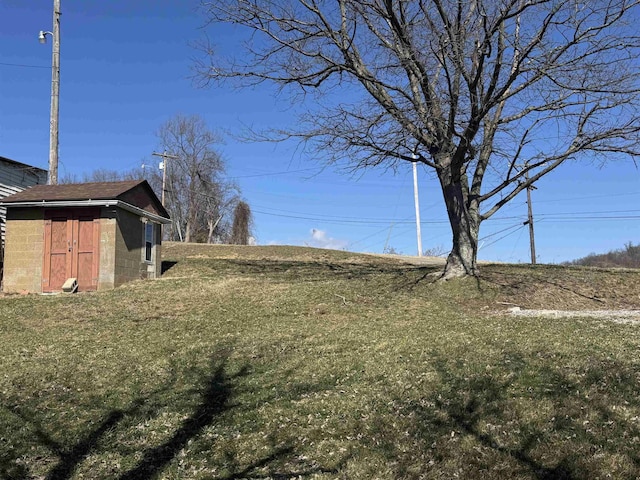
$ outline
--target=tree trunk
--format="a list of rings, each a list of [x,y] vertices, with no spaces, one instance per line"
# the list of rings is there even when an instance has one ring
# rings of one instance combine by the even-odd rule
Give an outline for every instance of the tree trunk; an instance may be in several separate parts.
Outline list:
[[[191,242],[191,226],[189,222],[187,222],[185,229],[185,234],[184,241],[187,243]]]
[[[441,174],[440,180],[452,231],[453,239],[452,249],[447,259],[446,265],[441,279],[446,280],[470,275],[474,276],[478,273],[477,266],[478,236],[480,223],[478,203],[470,200],[466,186],[466,177],[456,181],[449,175]]]
[[[213,244],[215,230],[219,223],[223,217],[223,215],[219,215],[217,219],[214,221],[212,217],[209,217],[207,221],[208,229],[208,238],[207,243],[211,244],[212,242]]]

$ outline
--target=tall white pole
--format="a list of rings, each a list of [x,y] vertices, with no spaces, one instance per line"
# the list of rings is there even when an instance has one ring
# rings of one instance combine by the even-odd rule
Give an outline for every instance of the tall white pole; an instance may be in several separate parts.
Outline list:
[[[58,184],[58,169],[59,129],[59,99],[60,75],[60,0],[54,0],[52,38],[53,42],[52,51],[52,73],[51,96],[50,125],[49,173],[48,182],[51,186]]]
[[[412,161],[413,171],[414,193],[414,198],[416,217],[417,244],[418,252],[418,257],[421,257],[423,255],[421,233],[420,210],[419,205],[418,186],[417,165],[417,161]]]

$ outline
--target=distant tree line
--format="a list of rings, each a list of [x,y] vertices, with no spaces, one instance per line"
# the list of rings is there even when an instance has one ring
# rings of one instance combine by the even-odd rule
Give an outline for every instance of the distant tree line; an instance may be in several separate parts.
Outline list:
[[[585,257],[568,262],[565,262],[565,265],[574,265],[600,267],[613,267],[636,268],[640,268],[640,244],[634,245],[629,241],[623,248],[615,250],[602,254],[591,253]]]
[[[250,206],[242,200],[239,186],[227,178],[225,162],[216,147],[221,141],[220,135],[208,128],[201,117],[177,115],[161,126],[157,133],[159,141],[158,151],[168,153],[162,168],[167,170],[163,178],[163,171],[145,166],[127,171],[116,171],[101,169],[81,175],[66,175],[59,183],[100,182],[146,179],[161,199],[164,188],[165,207],[171,216],[172,224],[165,232],[166,239],[174,241],[206,243],[229,243],[247,245],[251,241],[252,218]]]

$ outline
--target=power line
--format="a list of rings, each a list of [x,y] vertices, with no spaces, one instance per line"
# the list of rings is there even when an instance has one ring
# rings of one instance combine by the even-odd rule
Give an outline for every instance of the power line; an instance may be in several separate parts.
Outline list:
[[[34,65],[24,64],[8,63],[4,62],[0,62],[0,65],[3,66],[17,67],[24,68],[31,68],[46,69],[50,69],[53,67],[49,66]]]
[[[506,228],[480,238],[479,241],[483,241],[494,236],[514,228],[522,226],[522,225],[523,224],[520,223],[516,224]]]
[[[400,236],[404,236],[413,230],[414,230],[414,226],[410,226],[403,229],[402,229],[390,236],[390,240],[396,238]],[[360,246],[360,250],[366,250],[372,245],[379,243],[378,241],[374,242],[371,242],[361,247]],[[385,228],[383,231],[386,230]]]
[[[520,233],[518,237],[514,243],[513,249],[512,249],[511,253],[507,259],[512,258],[513,258],[515,251],[522,236],[523,231],[521,228],[519,231]]]
[[[305,220],[320,221],[337,224],[358,224],[379,225],[385,225],[391,222],[398,224],[408,224],[413,223],[412,219],[406,219],[400,220],[384,218],[336,216],[336,215],[315,214],[263,207],[259,207],[253,212],[265,215],[285,218],[289,218]],[[559,221],[569,221],[573,222],[591,220],[589,221],[608,220],[623,220],[640,218],[640,215],[621,215],[615,216],[593,215],[603,213],[631,213],[640,212],[640,210],[629,210],[627,211],[576,212],[570,212],[538,214],[539,220],[543,219],[548,222]],[[522,216],[510,216],[508,217],[499,217],[488,219],[493,223],[500,221],[522,219]],[[424,224],[439,225],[444,225],[448,224],[448,220],[433,220],[420,222]],[[199,195],[210,198],[215,197],[199,192],[194,192]],[[556,216],[557,215],[572,215],[568,217]],[[513,225],[504,230],[517,226]],[[576,219],[576,215],[581,216]]]
[[[390,222],[387,220],[377,220],[373,219],[367,220],[359,220],[352,217],[349,217],[342,219],[334,217],[311,216],[274,213],[253,209],[253,212],[265,215],[286,218],[319,221],[336,224],[354,224],[377,225],[386,225]],[[395,224],[413,224],[414,220],[408,220],[406,221],[396,221]],[[447,224],[447,221],[431,221],[422,223],[435,224]]]
[[[640,215],[636,215],[634,216],[608,216],[586,217],[574,218],[576,217],[570,217],[546,218],[544,219],[546,223],[578,223],[587,221],[594,222],[592,221],[609,220],[629,220],[640,219]]]
[[[307,168],[305,169],[293,170],[277,172],[257,174],[244,175],[238,176],[232,176],[227,178],[232,179],[251,178],[262,177],[274,176],[281,175],[285,175],[295,173],[305,172],[312,171],[316,171],[318,168]]]
[[[516,233],[525,227],[524,225],[520,225],[518,229],[514,230],[513,231],[508,233],[492,242],[486,245],[482,245],[484,246],[481,248],[485,248],[495,244],[496,243],[513,234]]]
[[[388,224],[392,222],[398,224],[406,224],[413,223],[413,220],[408,218],[400,220],[384,218],[360,217],[353,217],[318,214],[316,215],[286,210],[263,207],[263,210],[253,210],[257,213],[271,216],[309,220],[323,221],[346,224],[352,223],[357,224]],[[640,215],[600,215],[598,214],[619,213],[633,213],[640,212],[637,208],[633,210],[620,210],[585,212],[574,212],[540,213],[537,215],[540,220],[544,219],[547,223],[556,221],[571,221],[576,222],[588,220],[618,220],[635,219],[640,218]],[[500,221],[523,219],[522,215],[518,216],[492,217],[485,221],[493,223]],[[423,221],[422,224],[439,224],[444,225],[449,224],[447,220]],[[216,197],[200,192],[194,192],[198,195],[210,198]],[[271,210],[283,213],[276,213],[264,211],[265,208]],[[570,215],[565,218],[561,215]],[[507,228],[512,228],[516,225],[514,225]],[[581,218],[576,218],[577,214]]]
[[[618,210],[596,211],[570,212],[562,212],[542,213],[538,213],[538,215],[552,216],[563,215],[593,215],[602,214],[625,213],[635,213],[640,212],[640,209],[634,209],[630,210]]]
[[[631,196],[640,195],[640,192],[626,192],[628,193],[606,194],[589,196],[573,197],[569,197],[561,198],[550,200],[537,200],[536,204],[537,203],[555,203],[574,200],[592,199],[599,198],[605,198],[627,196]]]
[[[386,225],[383,229],[379,230],[378,230],[372,234],[365,236],[365,237],[353,242],[350,242],[349,246],[351,247],[371,238],[384,232],[387,230],[387,229]]]
[[[345,220],[371,221],[374,222],[384,222],[388,223],[392,222],[397,223],[405,223],[413,221],[413,219],[409,218],[400,219],[400,220],[384,218],[364,217],[358,216],[358,217],[334,215],[318,214],[285,210],[275,208],[265,207],[257,207],[263,209],[279,212],[286,214],[298,215],[305,216],[305,215],[319,219],[326,218],[330,219]]]

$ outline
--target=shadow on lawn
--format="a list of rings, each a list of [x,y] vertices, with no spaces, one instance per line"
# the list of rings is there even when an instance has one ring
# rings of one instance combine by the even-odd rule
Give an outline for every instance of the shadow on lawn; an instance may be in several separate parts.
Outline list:
[[[178,264],[178,262],[176,261],[165,260],[161,262],[161,275],[173,268],[174,266]]]
[[[640,410],[640,387],[637,382],[635,368],[606,358],[595,358],[582,370],[568,375],[551,363],[540,363],[516,353],[506,353],[503,366],[487,365],[483,368],[473,368],[435,358],[433,365],[438,375],[440,387],[425,398],[399,399],[395,402],[397,417],[405,420],[404,427],[390,426],[388,419],[379,419],[378,438],[384,439],[377,447],[389,460],[395,462],[397,478],[448,477],[498,479],[515,476],[540,480],[572,480],[586,478],[636,478],[640,477],[640,458],[637,446],[640,441],[640,427],[632,415]],[[550,354],[551,362],[562,360]]]
[[[440,429],[444,428],[458,434],[471,436],[483,448],[516,460],[537,479],[544,480],[583,478],[575,475],[574,470],[565,457],[552,467],[547,467],[537,460],[531,451],[544,437],[544,433],[537,428],[525,428],[518,446],[502,446],[493,435],[482,430],[481,424],[493,420],[504,420],[504,424],[514,420],[505,415],[506,406],[509,396],[508,390],[513,379],[498,381],[491,374],[481,374],[468,378],[462,378],[448,368],[444,362],[437,362],[436,368],[444,384],[449,386],[447,397],[434,399],[435,407],[445,416],[433,418],[433,413],[420,409],[416,412],[421,420],[431,423]],[[517,374],[521,373],[525,362],[518,356],[512,356],[509,364],[514,365]],[[523,426],[519,422],[518,427]]]
[[[166,407],[167,398],[175,395],[177,375],[150,394],[133,401],[129,408],[112,410],[105,415],[100,423],[89,431],[73,445],[66,445],[56,440],[38,420],[38,414],[16,405],[7,408],[22,421],[23,428],[28,428],[32,438],[31,447],[36,443],[47,448],[58,460],[54,467],[42,478],[46,480],[69,480],[77,468],[89,455],[106,453],[113,448],[107,445],[114,445],[116,451],[127,456],[139,452],[142,456],[135,466],[125,471],[112,470],[110,477],[122,480],[153,479],[158,476],[192,440],[196,440],[208,426],[215,425],[221,415],[236,407],[246,407],[233,402],[235,381],[249,373],[246,365],[230,376],[227,372],[227,355],[223,352],[212,356],[210,369],[205,382],[201,384],[200,397],[196,405],[169,438],[159,445],[147,449],[141,452],[113,443],[114,430],[131,430],[142,419],[150,419],[157,415],[160,408]],[[250,462],[240,458],[227,458],[232,462],[221,479],[262,478],[294,479],[321,473],[337,474],[346,460],[331,468],[297,462],[286,465],[297,454],[287,441],[280,441],[278,446],[273,445],[270,452]],[[0,457],[0,478],[13,479],[34,478],[29,469],[29,465],[15,461],[20,457],[26,457],[29,445],[25,445],[24,452],[14,452],[13,458]],[[312,387],[308,386],[297,393],[302,394]]]
[[[593,284],[582,279],[577,280],[569,274],[576,271],[565,267],[555,267],[551,270],[547,265],[537,270],[533,267],[524,267],[515,273],[498,270],[481,271],[478,279],[498,287],[506,294],[510,294],[525,297],[548,290],[552,292],[566,293],[571,294],[566,298],[573,301],[581,299],[593,302],[594,306],[606,304],[606,301],[589,293],[594,288]],[[538,272],[544,272],[548,270],[553,274],[546,276],[532,274]],[[565,275],[561,275],[563,268]]]
[[[116,478],[131,480],[152,478],[168,464],[190,439],[197,437],[205,427],[214,423],[217,416],[233,407],[229,403],[232,393],[231,381],[245,374],[246,367],[231,377],[225,374],[227,356],[223,353],[212,356],[210,372],[210,376],[203,386],[200,401],[192,413],[173,434],[171,438],[160,445],[145,451],[142,459],[137,466]],[[171,380],[145,397],[134,400],[128,409],[118,409],[110,411],[99,424],[76,443],[70,446],[62,444],[54,439],[38,421],[36,416],[17,407],[12,408],[13,413],[20,417],[30,428],[38,442],[52,451],[60,459],[44,478],[48,480],[68,480],[82,461],[89,455],[100,450],[100,441],[107,433],[116,428],[123,419],[131,419],[137,417],[151,417],[162,405],[162,398],[164,394],[170,393],[176,382],[175,373]],[[24,476],[14,478],[28,478],[28,470],[23,469],[20,473]]]
[[[204,276],[214,275],[218,276],[222,273],[229,273],[245,275],[276,275],[288,279],[301,279],[305,281],[321,281],[332,278],[348,279],[353,278],[364,278],[382,274],[401,275],[408,271],[417,269],[414,265],[394,263],[364,263],[308,261],[274,260],[267,259],[253,260],[229,259],[205,259],[199,258],[194,260],[181,261],[178,268],[189,270],[194,269]]]
[[[128,480],[152,478],[170,462],[182,448],[186,446],[188,441],[198,436],[204,428],[214,423],[217,416],[233,407],[229,403],[232,393],[232,387],[229,381],[246,374],[247,368],[243,368],[232,377],[228,377],[225,373],[226,358],[222,361],[212,359],[211,375],[203,390],[199,404],[192,413],[173,434],[170,438],[160,445],[145,451],[142,459],[136,467],[118,477],[121,480]]]
[[[21,419],[24,425],[28,425],[29,430],[40,445],[45,446],[59,458],[59,462],[44,478],[48,480],[64,480],[70,478],[75,468],[86,456],[92,452],[103,435],[117,425],[125,415],[133,413],[140,405],[137,401],[133,407],[125,411],[121,410],[111,411],[99,425],[73,446],[69,448],[54,439],[41,424],[33,412],[23,411],[20,406],[12,406],[8,408],[15,416]],[[18,455],[14,458],[3,457],[0,463],[0,478],[14,479],[33,478],[26,465],[15,463]]]

